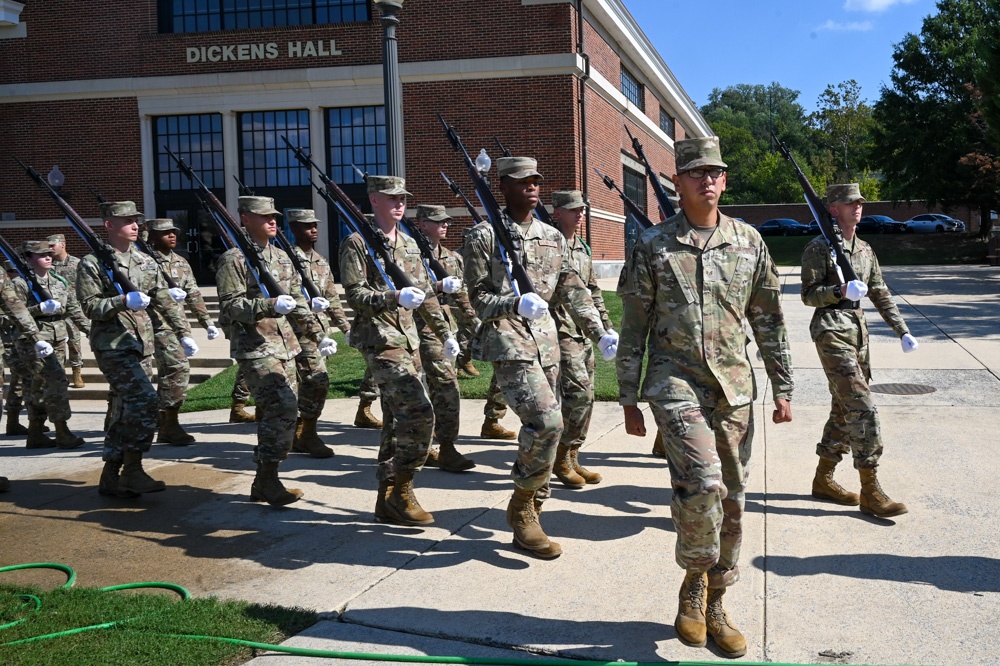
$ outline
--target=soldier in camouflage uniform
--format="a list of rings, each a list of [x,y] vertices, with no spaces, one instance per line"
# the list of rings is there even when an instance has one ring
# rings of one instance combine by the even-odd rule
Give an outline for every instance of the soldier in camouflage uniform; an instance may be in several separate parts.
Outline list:
[[[819,460],[812,488],[812,496],[846,505],[860,505],[861,512],[880,517],[896,516],[908,512],[905,505],[891,500],[881,489],[876,472],[882,450],[881,431],[877,411],[869,389],[871,377],[867,325],[859,300],[867,294],[884,320],[901,339],[903,351],[915,351],[917,344],[900,314],[883,279],[878,261],[871,246],[856,236],[856,227],[861,218],[864,200],[857,183],[830,185],[827,190],[827,203],[842,235],[844,249],[859,279],[847,283],[834,264],[830,245],[822,235],[810,242],[803,251],[801,297],[806,305],[816,308],[810,326],[810,333],[821,359],[832,397],[831,412],[816,450]],[[845,453],[851,453],[862,482],[861,495],[849,492],[833,479],[834,469]]]
[[[562,483],[569,488],[579,489],[588,484],[601,483],[601,475],[582,466],[579,462],[579,453],[589,430],[594,400],[594,381],[595,365],[593,344],[575,323],[564,305],[560,304],[551,311],[557,326],[560,349],[560,390],[564,428],[557,451],[553,471]],[[578,233],[586,212],[586,203],[580,190],[556,191],[552,194],[553,220],[567,242],[571,262],[590,292],[605,330],[614,330],[592,265],[590,249]]]
[[[20,299],[33,304],[27,308],[39,328],[39,338],[53,345],[54,353],[44,358],[38,358],[29,339],[22,336],[17,343],[18,351],[30,374],[31,401],[29,407],[29,424],[26,442],[27,448],[46,448],[56,446],[67,449],[76,448],[85,441],[71,432],[67,423],[72,414],[67,393],[68,386],[64,366],[66,356],[67,318],[71,319],[80,330],[89,331],[89,322],[84,315],[76,298],[75,290],[71,290],[68,281],[49,270],[53,253],[47,241],[27,241],[22,251],[29,269],[33,271],[38,285],[48,293],[49,300],[40,300],[22,277],[14,278],[14,288]],[[55,440],[50,439],[42,429],[47,416],[54,423],[56,434]]]
[[[458,343],[452,336],[421,259],[420,250],[415,241],[399,229],[398,224],[405,212],[407,193],[404,179],[391,176],[368,176],[367,188],[374,213],[374,225],[388,247],[394,263],[409,277],[414,286],[391,285],[383,273],[384,266],[370,256],[360,233],[353,233],[342,241],[340,253],[342,280],[348,302],[356,314],[350,343],[363,354],[382,395],[384,423],[376,473],[379,483],[375,509],[375,520],[410,525],[425,525],[433,522],[433,516],[420,505],[413,490],[414,475],[421,469],[427,456],[434,427],[434,412],[422,374],[419,337],[413,311],[418,308],[420,315],[443,343],[446,360],[453,361],[458,355]]]
[[[453,472],[465,471],[475,467],[475,463],[457,451],[455,444],[459,431],[461,397],[454,360],[446,359],[442,345],[429,325],[418,314],[416,318],[420,341],[420,357],[427,381],[435,417],[434,438],[440,449],[432,448],[425,464]],[[419,205],[416,214],[416,224],[428,239],[438,260],[451,276],[437,281],[436,290],[443,314],[453,335],[457,339],[459,312],[462,319],[471,320],[475,315],[462,281],[464,266],[460,257],[442,245],[452,219],[447,213],[444,206]]]
[[[383,429],[383,421],[374,416],[370,409],[375,401],[380,401],[381,396],[378,386],[373,377],[371,368],[366,365],[366,369],[359,386],[359,406],[355,417],[354,426],[361,428]],[[375,217],[371,214],[365,214],[366,219],[373,222]],[[386,407],[382,405],[384,414]]]
[[[159,405],[157,442],[180,446],[195,443],[195,438],[185,431],[177,419],[186,396],[190,375],[190,364],[183,352],[175,334],[155,308],[149,310],[154,326],[155,356],[157,367]],[[208,340],[214,340],[221,334],[221,330],[215,326],[196,281],[191,267],[185,258],[175,252],[179,228],[171,218],[157,218],[146,221],[150,249],[161,271],[170,277],[177,286],[168,291],[183,310],[185,305],[189,307],[202,327],[206,329]]]
[[[244,374],[261,416],[254,455],[257,471],[251,489],[251,499],[279,506],[295,502],[303,495],[299,489],[286,489],[278,477],[278,467],[291,448],[296,426],[298,407],[295,359],[302,350],[290,320],[317,346],[321,356],[325,357],[335,352],[336,346],[313,316],[301,291],[301,281],[287,253],[268,242],[277,235],[277,212],[272,197],[240,196],[239,201],[240,218],[267,271],[286,294],[266,297],[248,269],[247,261],[239,248],[230,249],[219,258],[217,274],[221,319],[231,326],[231,356],[237,360]]]
[[[9,380],[5,388],[5,410],[7,414],[6,435],[13,436],[27,435],[28,430],[25,426],[19,423],[19,417],[22,406],[26,401],[30,406],[30,390],[26,390],[30,376],[27,366],[17,351],[16,343],[21,333],[14,320],[4,314],[0,319],[0,340],[3,344],[3,360],[10,372]],[[8,262],[4,262],[9,268],[7,275],[9,279],[3,282],[10,282],[17,274],[13,267]]]
[[[142,215],[131,201],[101,203],[101,212],[109,244],[117,262],[137,290],[122,294],[109,277],[106,268],[94,253],[81,259],[76,286],[80,305],[91,322],[89,341],[100,369],[116,392],[117,408],[111,418],[104,442],[103,459],[105,463],[98,490],[101,494],[126,497],[165,490],[165,484],[150,477],[142,467],[142,458],[151,446],[155,430],[158,403],[156,390],[152,385],[154,342],[153,324],[147,309],[152,302],[178,336],[186,354],[190,357],[198,351],[182,309],[168,293],[167,286],[154,260],[134,247]]]
[[[483,323],[479,338],[484,359],[492,362],[498,386],[521,421],[517,459],[511,473],[516,487],[507,509],[507,520],[514,533],[514,544],[541,558],[555,558],[563,552],[560,545],[548,539],[540,524],[538,509],[549,494],[548,484],[563,427],[558,384],[560,357],[555,320],[549,314],[549,306],[563,305],[588,338],[597,342],[603,353],[617,345],[617,334],[607,331],[583,281],[571,262],[569,247],[561,233],[534,218],[533,213],[539,199],[541,177],[535,160],[527,157],[505,157],[498,160],[500,187],[507,204],[503,220],[520,244],[521,263],[537,291],[518,295],[513,289],[498,251],[498,240],[491,224],[479,224],[469,232],[464,249],[465,275],[471,301]]]
[[[51,272],[63,278],[69,283],[71,291],[75,292],[75,285],[80,259],[67,253],[65,234],[52,234],[47,239],[54,252],[52,263]],[[67,319],[66,324],[68,335],[68,357],[73,375],[72,382],[68,385],[72,388],[86,388],[82,376],[83,361],[82,352],[82,336],[80,330],[71,319]]]
[[[642,232],[625,266],[618,288],[624,306],[617,370],[627,433],[645,436],[644,418],[638,404],[643,361],[649,343],[648,364],[642,386],[642,399],[648,401],[665,443],[672,484],[671,512],[676,532],[676,562],[686,571],[675,626],[679,639],[687,645],[704,646],[709,633],[726,657],[745,655],[747,641],[732,625],[721,603],[726,587],[737,582],[746,483],[752,436],[753,373],[745,351],[747,321],[761,350],[776,408],[771,419],[776,423],[791,421],[792,378],[789,346],[780,303],[781,285],[776,269],[757,230],[718,212],[718,201],[726,186],[726,175],[716,136],[675,142],[677,173],[672,179],[685,204],[680,213]]]

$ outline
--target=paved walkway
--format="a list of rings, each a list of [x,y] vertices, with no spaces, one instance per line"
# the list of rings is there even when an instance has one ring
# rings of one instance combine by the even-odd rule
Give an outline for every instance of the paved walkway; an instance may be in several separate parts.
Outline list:
[[[13,479],[12,491],[0,496],[0,564],[57,560],[78,568],[80,585],[99,586],[144,580],[167,580],[186,586],[196,594],[316,608],[325,620],[290,641],[292,645],[376,653],[530,657],[528,653],[614,661],[719,660],[719,652],[680,645],[672,627],[681,572],[674,563],[667,469],[648,453],[652,442],[624,435],[620,407],[598,404],[583,461],[603,474],[605,483],[575,492],[557,486],[545,510],[544,527],[566,550],[560,559],[544,562],[513,549],[504,517],[514,445],[478,439],[482,401],[463,401],[461,448],[478,462],[476,470],[460,476],[427,469],[418,476],[418,497],[438,520],[426,530],[372,523],[377,432],[353,429],[354,400],[336,400],[327,405],[321,430],[338,454],[324,461],[294,455],[283,467],[283,476],[305,490],[305,500],[285,510],[249,503],[253,426],[228,425],[223,411],[184,415],[200,443],[186,449],[155,445],[149,466],[170,488],[132,501],[101,498],[96,492],[103,403],[81,403],[72,424],[94,444],[73,452],[26,452],[21,442],[0,437],[0,471]],[[887,446],[879,476],[891,497],[907,503],[911,513],[889,520],[868,519],[856,509],[813,501],[809,494],[815,448],[829,404],[824,377],[807,335],[810,312],[798,299],[798,270],[783,268],[786,312],[796,366],[794,423],[771,425],[769,398],[759,401],[739,584],[726,595],[730,615],[750,640],[746,660],[813,663],[924,664],[997,664],[1000,645],[1000,565],[996,517],[1000,511],[996,425],[1000,394],[1000,268],[887,268],[887,278],[921,349],[906,356],[879,316],[870,311],[875,382],[927,384],[937,391],[919,396],[877,395]],[[55,585],[52,574],[25,571],[18,580]],[[842,464],[837,479],[857,488],[857,474]],[[289,657],[261,656],[256,665],[292,664]]]

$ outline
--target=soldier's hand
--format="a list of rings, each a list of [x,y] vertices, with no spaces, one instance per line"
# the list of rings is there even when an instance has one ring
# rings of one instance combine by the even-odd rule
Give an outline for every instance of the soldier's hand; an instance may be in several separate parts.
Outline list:
[[[909,353],[915,351],[919,348],[919,344],[915,337],[908,333],[901,336],[901,345],[904,353]]]
[[[337,349],[337,345],[335,341],[328,337],[324,337],[319,344],[319,351],[322,357],[327,357],[336,353]]]
[[[59,301],[52,299],[43,301],[39,305],[40,311],[44,314],[49,315],[57,313],[61,309],[62,305]]]
[[[193,338],[187,336],[180,338],[180,341],[185,357],[191,357],[196,355],[199,351],[199,347]]]
[[[174,301],[179,303],[184,301],[187,297],[187,292],[179,287],[168,289],[169,294]]]
[[[140,292],[128,292],[125,296],[125,300],[127,308],[134,311],[143,310],[150,304],[150,297],[144,293]]]
[[[776,399],[774,401],[776,408],[773,412],[772,417],[772,421],[777,424],[792,421],[792,414],[790,401],[786,399]]]
[[[206,330],[207,330],[207,336],[209,340],[213,340],[217,338],[221,335],[221,330],[213,325],[209,325]]]
[[[444,358],[448,361],[454,361],[458,356],[460,352],[460,347],[457,341],[454,337],[449,337],[444,343]]]
[[[868,287],[862,280],[853,280],[848,282],[844,291],[845,295],[848,300],[855,301],[861,300],[868,293]]]
[[[601,338],[598,343],[599,348],[605,361],[609,361],[614,359],[616,355],[619,339],[619,335],[613,330],[608,330]]]
[[[35,343],[34,347],[36,354],[39,358],[45,358],[52,354],[54,350],[51,344],[46,341],[39,341]]]
[[[517,307],[517,311],[519,315],[531,320],[536,320],[542,318],[548,311],[548,303],[535,293],[527,293],[520,297]]]
[[[413,287],[406,287],[398,292],[397,302],[403,308],[412,310],[420,306],[423,302],[425,298],[425,293],[420,289]]]
[[[453,294],[459,292],[462,287],[462,279],[458,277],[447,277],[440,281],[442,293]]]
[[[293,297],[286,295],[282,295],[275,298],[274,308],[276,313],[280,315],[286,315],[290,313],[295,309],[296,305],[295,299]]]
[[[322,312],[326,310],[331,306],[329,300],[322,297],[315,297],[311,299],[311,307],[313,312]]]
[[[626,433],[633,436],[644,437],[646,434],[646,429],[644,423],[644,417],[640,407],[633,405],[623,407],[624,412]]]

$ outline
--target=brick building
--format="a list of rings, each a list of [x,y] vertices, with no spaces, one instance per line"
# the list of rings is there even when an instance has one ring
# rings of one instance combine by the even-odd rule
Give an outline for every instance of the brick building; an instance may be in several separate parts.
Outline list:
[[[238,195],[235,175],[258,193],[275,197],[279,208],[310,207],[327,220],[326,205],[282,143],[282,135],[303,146],[363,208],[368,205],[352,163],[371,173],[386,172],[380,11],[372,0],[137,0],[31,2],[0,1],[0,178],[0,231],[12,242],[68,229],[49,197],[29,180],[11,158],[16,155],[44,175],[57,165],[66,178],[60,191],[83,217],[97,224],[98,209],[88,185],[112,199],[133,199],[148,216],[175,217],[184,235],[178,249],[188,252],[201,281],[212,282],[211,255],[221,249],[211,222],[199,208],[190,186],[161,149],[165,144],[185,158],[232,211]],[[406,174],[411,204],[444,202],[462,226],[469,224],[468,213],[452,197],[438,173],[442,169],[471,195],[472,186],[437,119],[439,111],[457,129],[474,158],[481,148],[498,157],[494,135],[516,153],[536,156],[544,176],[543,201],[555,188],[585,190],[592,205],[585,233],[597,260],[612,268],[624,258],[625,227],[622,202],[593,174],[596,166],[652,212],[656,205],[623,128],[628,125],[661,175],[673,174],[673,139],[711,134],[710,128],[620,0],[406,0],[397,34],[402,84]],[[321,246],[335,259],[342,229],[336,223],[322,230]],[[460,243],[461,225],[451,234],[450,243]],[[70,251],[84,252],[73,237]]]

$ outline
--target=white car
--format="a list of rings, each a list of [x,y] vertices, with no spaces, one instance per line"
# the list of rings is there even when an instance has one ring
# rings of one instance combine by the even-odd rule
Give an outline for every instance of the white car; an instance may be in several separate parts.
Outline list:
[[[965,231],[965,224],[961,221],[942,214],[932,214],[928,213],[915,216],[906,222],[908,230],[915,233],[933,233],[956,232]]]

